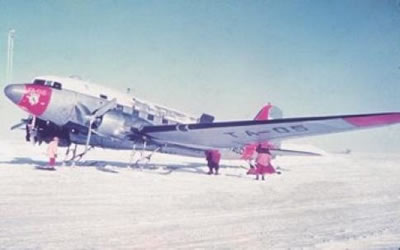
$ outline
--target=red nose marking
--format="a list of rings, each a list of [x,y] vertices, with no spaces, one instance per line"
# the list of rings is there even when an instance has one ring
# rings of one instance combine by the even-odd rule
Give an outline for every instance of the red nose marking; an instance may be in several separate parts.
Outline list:
[[[47,108],[48,104],[49,104],[52,92],[51,88],[46,86],[30,84],[26,84],[24,94],[21,100],[18,104],[21,108],[34,115],[39,116],[43,114]]]

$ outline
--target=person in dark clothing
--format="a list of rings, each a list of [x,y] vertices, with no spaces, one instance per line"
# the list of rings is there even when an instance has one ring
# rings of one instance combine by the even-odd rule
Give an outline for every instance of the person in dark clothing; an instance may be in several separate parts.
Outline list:
[[[207,150],[205,153],[209,169],[209,170],[208,174],[210,175],[214,173],[216,175],[218,175],[219,168],[219,164],[221,156],[220,152],[217,150]],[[212,171],[215,170],[215,172]]]
[[[26,133],[26,134],[25,138],[27,142],[30,142],[31,134],[31,126],[30,124],[26,124],[26,129],[25,127]]]

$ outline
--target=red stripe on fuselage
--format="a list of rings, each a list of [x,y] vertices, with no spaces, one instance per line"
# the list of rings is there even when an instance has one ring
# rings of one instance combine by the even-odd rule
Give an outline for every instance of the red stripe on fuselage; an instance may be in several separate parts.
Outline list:
[[[49,87],[40,85],[32,84],[26,84],[24,94],[21,100],[18,104],[21,108],[30,113],[36,116],[39,116],[43,114],[47,108],[49,104],[51,97],[52,93],[52,89]]]

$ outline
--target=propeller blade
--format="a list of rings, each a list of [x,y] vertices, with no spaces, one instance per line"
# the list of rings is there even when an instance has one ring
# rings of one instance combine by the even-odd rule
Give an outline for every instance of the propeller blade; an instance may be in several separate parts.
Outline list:
[[[25,125],[27,123],[23,122],[21,122],[19,123],[14,125],[9,129],[12,130],[13,130],[21,127]]]
[[[91,119],[93,119],[101,116],[108,112],[110,110],[116,107],[116,98],[113,98],[111,101],[105,104],[98,109],[91,115]]]
[[[27,118],[29,119],[21,119],[21,122],[12,126],[10,129],[13,130],[21,127],[22,126],[30,123],[31,119]]]
[[[76,106],[74,107],[75,115],[77,119],[80,123],[85,123],[88,119],[91,113],[87,107],[81,103],[78,102]]]

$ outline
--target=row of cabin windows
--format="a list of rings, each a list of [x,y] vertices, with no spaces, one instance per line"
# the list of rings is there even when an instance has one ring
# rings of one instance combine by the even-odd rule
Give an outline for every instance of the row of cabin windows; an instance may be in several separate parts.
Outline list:
[[[155,119],[155,115],[151,114],[147,114],[147,120],[152,121],[156,120]],[[134,108],[133,107],[132,114],[135,117],[139,117],[139,110],[138,110]],[[162,121],[161,119],[162,124],[167,124],[170,122],[167,119],[163,118],[162,117]]]
[[[125,107],[117,103],[116,109],[125,113],[130,113],[130,108],[123,108]],[[139,110],[138,110],[134,108],[132,110],[132,115],[135,117],[139,117]],[[153,114],[147,114],[147,120],[152,121],[154,121],[155,117]],[[170,122],[167,119],[163,118],[162,119],[162,124],[167,124]],[[104,99],[108,99],[108,97],[106,95],[100,94],[100,98]]]
[[[139,117],[139,110],[137,110],[133,108],[132,113],[133,116],[135,117]],[[155,117],[154,115],[150,114],[147,115],[147,120],[152,121],[154,121]],[[117,110],[120,111],[124,112],[124,107],[121,105],[117,104]],[[108,99],[109,98],[105,95],[103,94],[99,94],[100,98],[104,99]],[[162,120],[162,124],[168,124],[168,120],[164,118]]]
[[[130,113],[130,108],[125,109],[123,105],[117,104],[117,110],[127,113]],[[132,110],[132,115],[135,117],[139,117],[139,110],[138,110],[134,108]],[[147,120],[152,121],[154,121],[155,116],[151,114],[147,114]],[[163,118],[162,117],[161,123],[163,124],[167,124],[169,123],[167,119]],[[108,100],[107,99],[109,98],[106,95],[100,94],[100,98]],[[127,111],[129,112],[126,112]]]
[[[118,110],[129,114],[131,109],[132,115],[134,117],[139,117],[140,115],[140,111],[134,108],[133,109],[125,107],[121,105],[117,104],[117,105],[116,109]],[[146,119],[150,121],[154,121],[155,119],[155,115],[151,114],[147,114]],[[161,124],[169,124],[169,121],[167,119],[163,118],[162,118],[161,122],[163,123]],[[126,112],[127,111],[129,112]]]
[[[154,121],[154,117],[155,119],[154,115],[150,114],[147,115],[147,120],[152,121]],[[168,124],[169,123],[167,119],[163,118],[162,119],[162,124]]]

